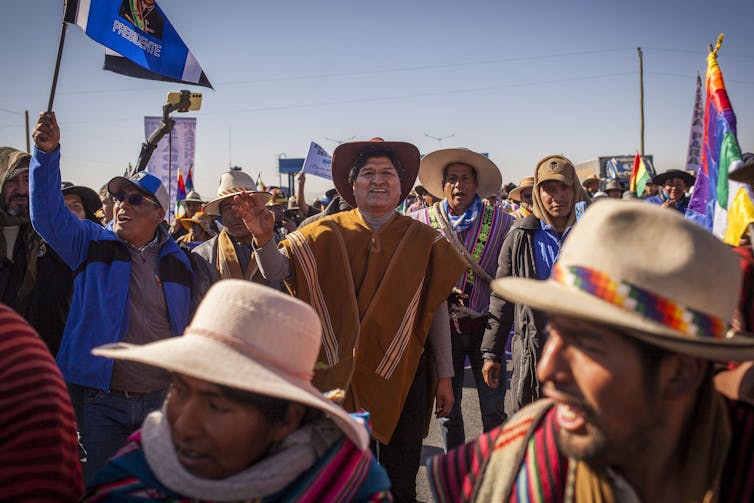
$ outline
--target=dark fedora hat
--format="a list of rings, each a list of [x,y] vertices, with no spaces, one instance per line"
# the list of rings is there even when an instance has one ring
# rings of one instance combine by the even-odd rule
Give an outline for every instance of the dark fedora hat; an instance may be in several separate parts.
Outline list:
[[[77,195],[81,200],[88,217],[89,216],[93,216],[96,211],[102,207],[102,203],[98,194],[93,189],[83,186],[78,186],[65,180],[61,185],[61,191],[65,197],[65,195]]]
[[[403,201],[412,189],[418,173],[420,161],[420,154],[418,148],[412,144],[405,142],[393,142],[385,141],[380,138],[374,138],[369,141],[350,142],[339,145],[332,154],[332,178],[338,193],[355,209],[356,205],[352,184],[348,179],[351,171],[358,156],[375,148],[390,150],[395,157],[400,163],[402,168],[399,172],[401,185],[401,195],[399,201]]]
[[[683,180],[689,188],[694,184],[694,177],[690,174],[684,171],[676,169],[672,169],[662,173],[658,174],[651,179],[653,184],[662,186],[668,180],[674,178],[679,178]]]

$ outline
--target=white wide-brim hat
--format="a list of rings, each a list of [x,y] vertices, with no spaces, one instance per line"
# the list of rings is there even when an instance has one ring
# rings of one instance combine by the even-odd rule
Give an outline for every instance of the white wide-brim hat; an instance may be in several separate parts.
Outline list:
[[[418,177],[421,184],[429,193],[439,199],[444,199],[443,180],[444,169],[450,164],[461,163],[472,167],[476,172],[478,185],[477,194],[482,198],[490,197],[497,194],[502,184],[502,176],[495,163],[485,156],[464,148],[454,148],[435,151],[425,156],[421,159]]]
[[[327,398],[310,383],[321,344],[321,324],[312,306],[268,287],[241,280],[222,280],[213,285],[207,293],[183,336],[169,338],[139,346],[125,343],[108,344],[94,349],[93,354],[120,360],[139,362],[217,384],[298,403],[321,410],[363,451],[368,447],[369,437],[365,425]]]
[[[545,281],[517,278],[504,278],[493,281],[492,287],[502,298],[546,312],[599,322],[625,329],[627,333],[650,344],[675,352],[713,361],[745,361],[754,359],[754,337],[727,333],[727,328],[738,300],[741,282],[741,271],[735,254],[717,238],[700,226],[684,219],[682,215],[657,206],[636,201],[606,200],[587,211],[571,232],[561,251],[550,278]]]
[[[204,208],[205,212],[211,215],[220,215],[220,203],[224,200],[235,196],[242,193],[251,193],[264,205],[272,198],[271,194],[257,190],[256,184],[249,175],[239,168],[234,169],[222,174],[219,185],[216,198],[205,204]]]

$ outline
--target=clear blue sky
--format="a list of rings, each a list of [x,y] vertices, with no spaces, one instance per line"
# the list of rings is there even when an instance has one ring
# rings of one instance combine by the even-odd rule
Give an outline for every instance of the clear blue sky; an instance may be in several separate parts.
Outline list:
[[[157,0],[202,66],[217,90],[205,90],[202,110],[195,114],[198,120],[195,183],[202,195],[211,197],[230,162],[262,177],[267,184],[277,183],[276,160],[279,154],[303,158],[312,139],[331,152],[336,145],[325,137],[368,139],[375,136],[415,143],[424,154],[436,149],[438,142],[425,136],[455,136],[443,141],[443,147],[459,146],[490,153],[507,183],[532,174],[536,161],[547,153],[562,153],[577,162],[608,154],[633,153],[639,146],[639,79],[636,46],[644,48],[646,153],[654,154],[658,171],[682,167],[685,159],[697,72],[704,72],[707,47],[721,31],[727,35],[718,59],[738,121],[741,148],[754,150],[754,1],[726,1],[500,1],[291,1]],[[104,50],[73,25],[68,30],[55,106],[62,131],[63,178],[96,188],[136,160],[144,135],[143,116],[160,114],[166,93],[184,86],[132,79],[101,70]],[[33,121],[47,103],[62,13],[62,0],[1,1],[0,62],[3,69],[0,90],[0,144],[25,148],[23,110],[29,110]],[[317,196],[331,185],[325,180],[312,179],[306,192]]]

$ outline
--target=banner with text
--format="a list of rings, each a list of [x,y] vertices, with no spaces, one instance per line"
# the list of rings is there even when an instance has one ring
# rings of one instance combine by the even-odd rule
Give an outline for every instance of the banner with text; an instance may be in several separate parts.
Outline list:
[[[177,193],[177,178],[178,168],[185,174],[194,163],[195,153],[196,118],[174,118],[175,125],[170,134],[163,137],[158,144],[145,170],[158,177],[166,187],[171,205],[169,218],[172,220],[174,209],[173,203]],[[145,119],[145,136],[147,139],[160,124],[161,117],[147,117]]]
[[[302,171],[305,173],[310,174],[324,178],[328,180],[332,180],[331,168],[332,158],[321,146],[312,141],[307,155],[305,159]]]

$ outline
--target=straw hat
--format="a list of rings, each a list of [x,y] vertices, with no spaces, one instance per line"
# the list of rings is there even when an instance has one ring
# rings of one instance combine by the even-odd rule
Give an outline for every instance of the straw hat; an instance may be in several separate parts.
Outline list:
[[[709,360],[726,361],[744,361],[754,359],[754,338],[739,335],[725,339],[727,326],[738,302],[741,282],[740,268],[735,254],[712,234],[678,214],[644,202],[604,200],[597,210],[587,210],[563,246],[550,278],[545,281],[505,277],[492,283],[493,290],[505,299],[553,314],[566,315],[616,326],[628,330],[629,334],[648,343],[675,352]],[[649,229],[653,232],[636,233],[636,229]]]
[[[621,191],[621,195],[624,190],[624,189],[622,185],[619,180],[615,179],[611,179],[606,183],[604,191],[607,193],[612,190],[617,190]]]
[[[502,177],[498,168],[490,159],[485,156],[464,148],[454,148],[435,151],[422,158],[418,176],[421,183],[428,192],[439,199],[444,198],[443,181],[443,174],[446,167],[451,164],[459,163],[469,165],[476,171],[478,184],[476,193],[482,198],[490,197],[496,195],[502,184]]]
[[[219,206],[222,201],[241,193],[249,193],[253,194],[264,204],[268,202],[272,195],[265,192],[260,192],[256,190],[256,185],[251,176],[244,172],[239,168],[235,168],[223,174],[222,174],[219,185],[216,198],[205,205],[205,210],[208,214],[215,215],[220,215]]]
[[[187,193],[186,198],[180,201],[180,202],[184,203],[185,202],[197,202],[203,204],[207,202],[203,200],[202,199],[199,193],[193,190],[192,190]]]
[[[205,232],[209,232],[210,227],[212,223],[211,217],[204,212],[200,211],[196,213],[191,218],[185,217],[180,219],[180,223],[186,230],[190,230],[191,223],[195,223],[199,225]]]
[[[280,187],[269,188],[270,200],[266,204],[268,205],[266,206],[286,205],[288,204],[288,198]]]
[[[596,182],[599,183],[599,178],[595,175],[593,174],[584,179],[581,183],[582,187],[586,188],[586,185],[592,182]]]
[[[242,280],[222,280],[210,288],[183,336],[165,339],[140,346],[126,343],[107,344],[94,349],[93,354],[115,359],[139,362],[217,384],[298,403],[321,410],[362,450],[368,447],[369,438],[366,428],[340,407],[324,397],[310,382],[320,348],[321,327],[318,315],[308,304],[265,286]]]
[[[525,177],[520,180],[518,186],[509,192],[508,196],[510,200],[517,201],[521,201],[521,193],[524,189],[529,188],[533,189],[534,183],[534,177]]]
[[[391,150],[402,166],[400,202],[407,197],[413,186],[419,169],[419,161],[420,155],[418,149],[412,144],[404,142],[387,142],[378,137],[368,141],[350,142],[339,145],[333,153],[331,169],[333,181],[338,192],[352,208],[356,208],[356,202],[354,197],[352,184],[348,181],[349,175],[359,154],[371,147],[382,147]]]

